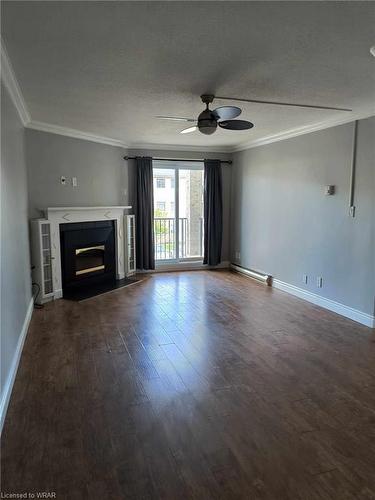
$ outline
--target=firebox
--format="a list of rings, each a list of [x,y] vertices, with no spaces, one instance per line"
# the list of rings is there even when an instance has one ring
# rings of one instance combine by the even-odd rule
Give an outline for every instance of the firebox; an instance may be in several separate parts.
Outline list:
[[[115,226],[113,221],[99,221],[97,222],[89,222],[60,224],[60,235],[62,274],[63,293],[74,289],[86,287],[95,286],[103,282],[116,279]]]
[[[75,274],[78,275],[87,274],[101,270],[105,269],[104,259],[105,253],[105,245],[98,245],[94,246],[75,249],[75,270],[76,268]]]

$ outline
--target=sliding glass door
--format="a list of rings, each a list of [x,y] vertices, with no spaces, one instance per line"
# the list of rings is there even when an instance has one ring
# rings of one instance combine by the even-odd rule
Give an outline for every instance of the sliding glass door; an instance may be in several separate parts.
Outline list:
[[[155,257],[156,260],[174,260],[177,258],[176,245],[177,230],[176,217],[176,173],[174,169],[168,168],[153,168],[154,193],[154,225]]]
[[[180,235],[179,236],[180,241],[179,250],[179,254],[180,258],[201,260],[203,256],[203,164],[200,168],[188,169],[184,168],[180,168],[178,172],[179,176],[179,195],[178,199]]]
[[[179,163],[154,161],[153,175],[154,179],[154,224],[155,246],[155,259],[159,262],[176,262],[188,260],[198,261],[202,260],[203,252],[203,163],[191,163],[187,162]]]

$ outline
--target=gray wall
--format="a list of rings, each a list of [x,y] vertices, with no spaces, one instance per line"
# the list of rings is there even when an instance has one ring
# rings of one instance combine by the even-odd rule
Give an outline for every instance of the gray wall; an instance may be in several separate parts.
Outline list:
[[[45,208],[49,206],[76,206],[127,205],[129,201],[128,174],[128,167],[122,159],[124,153],[121,148],[34,130],[26,129],[26,153],[28,172],[29,196],[29,211],[30,217],[40,217],[39,209]],[[71,179],[74,175],[78,181],[78,187],[71,186]],[[65,186],[60,183],[60,176],[67,176],[67,182]]]
[[[232,260],[245,267],[266,272],[283,281],[370,314],[374,314],[375,276],[375,170],[374,162],[375,117],[359,121],[357,175],[355,196],[356,218],[348,217],[348,202],[353,130],[352,123],[236,153],[232,170]],[[337,187],[335,196],[324,196],[324,186],[328,184],[333,184]],[[323,288],[316,288],[316,276],[323,276]],[[307,286],[302,283],[302,274],[306,274],[310,277]],[[236,252],[240,252],[240,259],[236,259]]]
[[[1,81],[1,246],[0,250],[1,272],[1,389],[2,392],[10,369],[31,297],[31,286],[29,252],[27,208],[27,178],[24,151],[24,129],[17,112],[6,90]]]
[[[26,154],[28,170],[29,198],[29,214],[31,218],[40,216],[40,209],[51,206],[135,205],[135,164],[134,160],[124,161],[123,157],[126,153],[130,156],[138,155],[142,156],[187,158],[191,159],[208,158],[230,159],[231,155],[220,153],[150,150],[142,149],[125,151],[121,148],[34,130],[26,129]],[[224,222],[222,260],[229,260],[229,255],[231,171],[231,167],[223,164],[223,188]],[[72,187],[70,180],[73,176],[77,177],[79,187]],[[67,183],[64,187],[60,182],[61,175],[67,176]]]

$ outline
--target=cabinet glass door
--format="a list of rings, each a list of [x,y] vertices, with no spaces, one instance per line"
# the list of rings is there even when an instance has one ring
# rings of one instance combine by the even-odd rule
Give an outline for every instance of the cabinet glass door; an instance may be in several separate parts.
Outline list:
[[[53,292],[52,272],[51,247],[50,223],[41,223],[41,238],[42,260],[42,265],[43,267],[42,272],[43,280],[44,296]]]
[[[136,263],[135,254],[135,215],[127,215],[127,240],[128,250],[127,254],[128,264],[128,268],[127,270],[128,274],[135,272]]]

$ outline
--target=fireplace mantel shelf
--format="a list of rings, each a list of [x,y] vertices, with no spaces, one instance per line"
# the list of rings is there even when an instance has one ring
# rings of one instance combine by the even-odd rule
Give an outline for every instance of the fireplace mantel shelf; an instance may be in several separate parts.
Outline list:
[[[133,207],[131,206],[88,206],[78,207],[70,206],[68,207],[49,207],[45,209],[40,209],[43,211],[47,210],[48,212],[61,211],[68,211],[87,210],[103,210],[103,209],[107,210],[122,209],[130,209]]]

